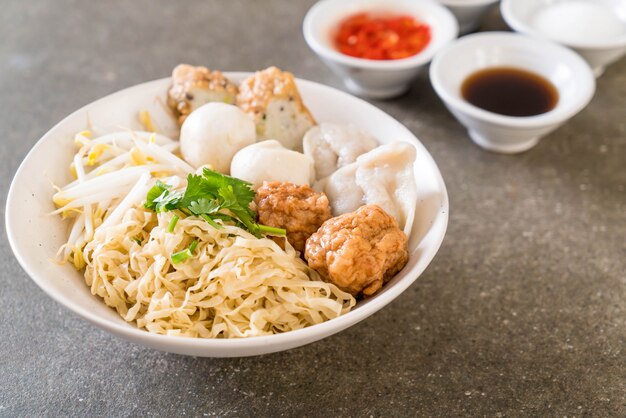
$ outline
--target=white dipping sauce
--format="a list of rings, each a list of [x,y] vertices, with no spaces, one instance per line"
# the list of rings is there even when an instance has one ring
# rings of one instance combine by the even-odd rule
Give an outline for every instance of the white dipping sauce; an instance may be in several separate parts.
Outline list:
[[[626,32],[626,23],[620,20],[608,6],[588,1],[576,0],[556,3],[541,9],[531,18],[530,23],[537,31],[554,40],[565,43],[601,42],[614,40]]]

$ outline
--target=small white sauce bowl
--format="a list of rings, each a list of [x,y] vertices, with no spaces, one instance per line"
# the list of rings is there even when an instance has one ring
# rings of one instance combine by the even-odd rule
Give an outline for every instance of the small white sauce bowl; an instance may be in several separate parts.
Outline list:
[[[581,110],[589,103],[595,91],[595,79],[590,68],[582,58],[571,50],[551,42],[523,35],[506,32],[488,32],[469,35],[461,38],[437,54],[430,67],[430,77],[433,87],[451,113],[468,129],[470,138],[478,145],[491,151],[503,153],[516,153],[525,151],[537,144],[540,138],[556,129]],[[534,72],[546,78],[554,84],[559,94],[559,101],[551,111],[536,116],[522,117],[507,116],[484,110],[466,101],[461,95],[461,87],[466,78],[474,72],[493,67],[512,67]]]
[[[500,0],[437,0],[442,4],[446,6],[455,16],[458,20],[460,33],[463,34],[473,31],[479,27],[484,16],[494,4]]]
[[[436,52],[456,38],[458,34],[458,24],[450,11],[431,0],[322,0],[310,9],[303,22],[303,31],[305,39],[310,48],[336,73],[341,77],[349,91],[357,95],[380,99],[394,97],[404,93],[423,68],[429,63]],[[394,60],[372,60],[352,57],[339,52],[333,44],[333,34],[342,20],[354,14],[362,12],[401,14],[410,15],[430,26],[432,39],[426,48],[419,53],[409,58]]]
[[[602,75],[608,65],[620,59],[626,52],[626,0],[586,0],[592,3],[607,6],[624,25],[624,31],[622,35],[609,40],[598,42],[591,40],[585,42],[565,41],[561,39],[552,39],[532,26],[530,21],[541,9],[555,4],[554,0],[502,0],[501,7],[501,14],[508,25],[514,30],[521,33],[548,39],[562,44],[573,49],[586,59],[593,70],[596,77]]]

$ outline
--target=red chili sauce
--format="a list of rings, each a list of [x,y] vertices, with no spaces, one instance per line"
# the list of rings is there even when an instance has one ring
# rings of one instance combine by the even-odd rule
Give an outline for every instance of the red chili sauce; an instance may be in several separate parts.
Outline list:
[[[431,42],[431,31],[428,25],[418,21],[413,17],[405,15],[374,15],[367,13],[359,13],[342,20],[336,32],[334,38],[336,48],[343,54],[354,57],[375,60],[393,60],[407,58],[417,54],[423,50]]]

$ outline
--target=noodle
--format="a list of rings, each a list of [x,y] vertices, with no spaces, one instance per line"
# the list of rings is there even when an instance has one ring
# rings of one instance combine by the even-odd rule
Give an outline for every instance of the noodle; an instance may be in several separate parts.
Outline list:
[[[221,229],[217,229],[201,218],[177,214],[180,218],[172,232],[167,231],[174,212],[155,213],[142,207],[147,192],[158,177],[175,188],[187,182],[184,178],[192,168],[172,152],[179,145],[167,137],[146,132],[118,132],[91,139],[91,134],[85,130],[74,137],[78,148],[72,167],[76,180],[59,189],[52,198],[57,208],[53,213],[69,217],[72,221],[67,241],[58,251],[59,262],[70,262],[79,270],[84,269],[84,278],[92,293],[100,297],[125,320],[154,333],[190,337],[215,338],[233,338],[266,335],[289,331],[320,323],[348,312],[356,303],[353,296],[326,282],[302,260],[287,241],[284,250],[270,238],[258,238],[241,228],[220,223]],[[172,263],[172,255],[189,247],[195,240],[197,244],[193,256],[177,264]]]
[[[323,282],[317,273],[298,257],[296,251],[287,243],[285,251],[269,238],[259,239],[238,227],[226,225],[221,229],[215,229],[201,219],[193,217],[180,219],[173,233],[168,233],[167,228],[173,214],[169,212],[156,214],[141,208],[128,209],[119,223],[109,227],[96,229],[93,240],[84,247],[83,256],[86,263],[85,279],[93,294],[102,297],[107,305],[115,308],[126,321],[136,321],[138,326],[158,334],[210,338],[250,337],[289,331],[320,323],[348,312],[355,304],[355,299],[332,284]],[[187,247],[195,238],[198,242],[194,257],[183,263],[173,264],[168,256]]]

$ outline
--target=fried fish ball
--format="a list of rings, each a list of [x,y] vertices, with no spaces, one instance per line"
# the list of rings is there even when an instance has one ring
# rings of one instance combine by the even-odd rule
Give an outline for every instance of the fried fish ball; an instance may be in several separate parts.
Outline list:
[[[307,240],[304,255],[310,267],[316,270],[322,277],[355,296],[363,295],[368,296],[372,295],[405,266],[408,261],[408,246],[406,234],[399,228],[396,220],[377,205],[365,205],[352,212],[329,219]]]
[[[245,112],[252,116],[256,125],[258,139],[276,139],[289,149],[301,150],[304,133],[315,124],[315,120],[305,106],[296,87],[294,76],[288,72],[284,72],[274,66],[261,71],[259,71],[241,83],[237,100],[237,105]]]
[[[212,102],[217,102],[231,104],[235,104],[238,89],[236,85],[232,83],[219,71],[214,71],[202,66],[195,66],[184,64],[180,64],[172,71],[172,84],[168,91],[168,104],[174,111],[178,119],[179,124],[182,124],[188,115],[197,108],[205,104]]]
[[[260,224],[287,229],[287,239],[294,248],[302,253],[305,247],[306,240],[327,220],[331,217],[329,201],[325,195],[317,192],[307,185],[298,185],[286,182],[265,182],[257,191],[256,201]]]

